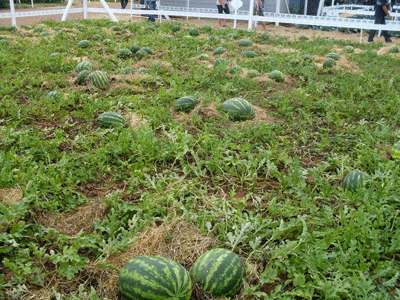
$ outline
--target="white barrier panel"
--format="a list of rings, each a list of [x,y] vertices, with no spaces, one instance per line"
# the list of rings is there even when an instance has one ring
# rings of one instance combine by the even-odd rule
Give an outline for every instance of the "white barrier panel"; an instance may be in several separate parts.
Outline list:
[[[35,16],[54,15],[61,15],[64,13],[65,9],[54,9],[50,10],[36,11],[31,11],[15,12],[15,16],[18,17],[30,17]],[[0,13],[0,19],[3,18],[11,18],[13,14],[9,13]],[[70,13],[81,13],[83,12],[83,8],[73,8],[75,9],[70,9]]]

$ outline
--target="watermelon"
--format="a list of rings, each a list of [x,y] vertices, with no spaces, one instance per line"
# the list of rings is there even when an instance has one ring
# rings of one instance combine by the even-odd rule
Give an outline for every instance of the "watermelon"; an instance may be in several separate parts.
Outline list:
[[[399,160],[400,158],[400,141],[397,141],[392,147],[390,152],[392,159],[397,160]]]
[[[56,27],[54,27],[54,31],[58,31],[62,29],[62,27],[58,26]],[[22,29],[22,26],[21,27]]]
[[[330,58],[335,60],[339,60],[340,59],[340,55],[337,53],[332,52],[325,55],[326,58]]]
[[[104,89],[108,88],[109,84],[110,84],[107,75],[102,71],[95,71],[91,73],[90,73],[88,77],[92,82],[94,86],[100,89]]]
[[[111,27],[113,29],[111,30],[117,31],[121,31],[122,29],[120,26],[116,25]]]
[[[334,59],[330,58],[328,58],[328,59],[324,61],[323,66],[323,68],[331,68],[335,66],[336,66],[336,61]]]
[[[371,178],[370,179],[370,175],[362,171],[358,170],[353,170],[355,171],[351,171],[344,179],[342,185],[344,189],[349,190],[354,192],[361,188],[365,187],[369,187]]]
[[[180,26],[179,25],[176,25],[172,26],[172,30],[171,28],[172,32],[176,32],[180,30]]]
[[[41,32],[47,27],[43,25],[38,25],[34,27],[33,32],[37,33],[35,32]]]
[[[103,39],[103,38],[100,34],[96,34],[93,36],[93,40],[97,40],[102,41]]]
[[[118,52],[117,56],[124,59],[131,57],[134,54],[128,49],[120,49]]]
[[[223,54],[226,50],[226,48],[222,47],[217,47],[214,51],[214,55],[216,55]]]
[[[88,77],[91,72],[90,70],[84,70],[80,71],[77,77],[77,83],[81,85],[85,83],[87,77]]]
[[[55,52],[51,54],[50,57],[50,58],[54,58],[60,55],[60,53],[59,52]]]
[[[200,54],[198,58],[200,60],[210,60],[210,56],[206,54]]]
[[[258,54],[256,52],[252,51],[246,51],[243,53],[243,57],[244,56],[248,58],[254,58],[258,56]]]
[[[108,45],[113,43],[114,42],[110,39],[105,39],[102,41],[104,45]]]
[[[190,274],[195,282],[199,283],[203,291],[210,292],[215,297],[220,297],[224,296],[227,297],[236,295],[243,287],[245,272],[245,268],[243,263],[239,256],[230,250],[217,248],[206,252],[198,258],[190,269]]]
[[[88,40],[81,40],[77,45],[78,48],[89,48],[93,46],[93,44]]]
[[[144,67],[141,68],[140,67],[137,71],[137,73],[143,74],[144,73],[148,73],[149,71],[150,70]]]
[[[217,39],[214,35],[210,35],[209,38],[210,41],[216,41]]]
[[[195,106],[200,102],[195,97],[191,96],[186,96],[179,98],[174,104],[174,109],[177,111],[187,112],[195,108]]]
[[[305,61],[309,62],[313,61],[313,57],[309,54],[306,54],[302,55],[302,60]]]
[[[261,39],[265,41],[268,41],[270,37],[271,36],[267,33],[263,33],[261,36]]]
[[[131,74],[135,72],[135,70],[131,67],[128,66],[128,67],[123,68],[123,74]]]
[[[251,46],[253,45],[252,41],[248,39],[240,39],[238,45],[241,46],[246,47]]]
[[[126,126],[126,121],[124,117],[118,113],[114,112],[105,112],[103,113],[97,117],[96,122],[98,122],[100,126],[104,127],[121,126]]]
[[[310,39],[306,36],[304,35],[303,35],[299,37],[299,40],[305,41]]]
[[[278,70],[273,70],[275,71],[270,72],[268,76],[269,76],[269,78],[274,80],[278,82],[283,82],[284,80],[284,76],[282,72]]]
[[[214,62],[214,66],[226,66],[230,63],[225,59],[220,57],[221,58],[217,58]]]
[[[149,55],[145,50],[141,49],[135,53],[135,55],[138,59],[145,58]]]
[[[223,103],[222,109],[229,114],[230,118],[235,121],[239,121],[253,119],[255,116],[255,110],[252,104],[247,101],[247,100],[240,98],[231,98]]]
[[[399,51],[400,53],[399,48],[394,46],[395,47],[392,47],[389,51],[389,53],[399,53]]]
[[[188,31],[191,36],[197,36],[199,35],[199,31],[195,28],[189,28]]]
[[[48,36],[51,34],[49,32],[45,31],[42,32],[38,35],[41,36]]]
[[[344,47],[343,50],[345,52],[349,53],[353,53],[354,51],[354,47],[353,47],[349,45],[348,45]]]
[[[5,39],[0,39],[0,45],[8,45],[11,43],[7,40]]]
[[[239,65],[235,65],[231,67],[229,71],[231,74],[235,74],[242,73],[243,71],[242,67],[238,66]]]
[[[138,45],[136,44],[135,44],[131,46],[130,45],[129,49],[131,52],[135,54],[137,52],[142,48]]]
[[[149,54],[153,54],[153,51],[148,47],[144,47],[140,49],[143,51],[144,51]]]
[[[52,91],[48,93],[48,97],[54,100],[59,100],[61,97],[61,92],[57,91],[53,90],[55,91]]]
[[[211,32],[212,31],[212,27],[209,25],[205,25],[201,27],[202,31],[207,32]]]
[[[182,265],[170,259],[158,256],[153,256],[149,255],[136,257],[127,262],[120,271],[119,278],[119,288],[123,296],[128,300],[190,300],[192,291],[192,282],[189,274]]]
[[[80,72],[84,70],[92,71],[93,69],[93,65],[88,61],[83,61],[81,62],[77,65],[75,70],[77,71],[75,72]]]
[[[238,39],[238,35],[235,33],[229,33],[227,36],[228,39],[230,39],[234,40]]]

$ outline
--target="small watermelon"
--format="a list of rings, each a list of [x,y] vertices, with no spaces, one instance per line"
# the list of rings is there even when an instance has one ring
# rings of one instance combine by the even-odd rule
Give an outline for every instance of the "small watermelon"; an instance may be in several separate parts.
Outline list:
[[[256,52],[252,51],[246,51],[243,53],[243,57],[244,56],[248,58],[254,58],[258,56],[258,54]]]
[[[389,51],[389,53],[399,53],[399,51],[400,53],[399,48],[394,46],[395,47],[392,47]]]
[[[145,50],[141,49],[135,53],[135,56],[139,59],[148,57],[149,54],[145,51]]]
[[[48,97],[54,100],[59,100],[61,97],[61,92],[57,91],[53,90],[55,91],[52,91],[48,93]]]
[[[210,56],[206,54],[200,54],[198,57],[199,60],[210,60]]]
[[[88,70],[83,70],[81,71],[80,71],[77,77],[77,83],[81,85],[85,83],[86,79],[89,75],[92,72]]]
[[[361,188],[365,187],[369,187],[371,179],[369,174],[359,170],[354,170],[349,173],[344,179],[342,184],[343,188],[352,191],[356,191]]]
[[[88,61],[83,61],[81,62],[77,65],[75,70],[77,71],[75,72],[80,72],[84,70],[92,71],[93,69],[93,64]]]
[[[335,60],[339,60],[340,59],[340,55],[337,53],[332,52],[325,55],[326,58],[330,58]]]
[[[97,117],[96,122],[98,122],[100,126],[104,127],[121,126],[126,126],[126,121],[124,117],[118,113],[114,112],[105,112],[103,113]]]
[[[390,152],[392,159],[397,160],[399,160],[400,158],[400,141],[397,141],[392,147]]]
[[[243,72],[243,71],[242,67],[238,66],[239,65],[235,65],[231,67],[229,71],[232,74],[238,74]]]
[[[60,56],[60,53],[59,52],[55,52],[51,54],[50,57],[50,58],[54,58]]]
[[[189,274],[182,265],[170,259],[158,256],[153,256],[149,255],[136,257],[132,259],[124,265],[119,274],[119,288],[123,296],[128,300],[190,300],[192,291],[192,282]]]
[[[282,72],[278,70],[273,70],[275,71],[270,72],[268,76],[269,76],[269,78],[274,80],[278,82],[283,82],[284,80],[284,76]]]
[[[134,54],[140,50],[141,48],[139,45],[135,44],[131,46],[130,45],[129,50]]]
[[[214,62],[214,66],[226,66],[230,63],[224,58],[221,57],[217,58]]]
[[[228,100],[223,103],[222,109],[229,114],[230,118],[235,121],[240,121],[253,119],[255,116],[255,110],[252,104],[247,101],[247,100],[240,98],[233,98]]]
[[[299,37],[299,40],[305,41],[310,39],[306,36],[304,35],[303,35]]]
[[[239,41],[238,45],[244,47],[248,47],[253,45],[252,41],[248,39],[243,39],[239,40]]]
[[[95,71],[91,73],[90,73],[88,77],[88,79],[90,79],[94,86],[100,89],[107,89],[110,83],[109,82],[107,75],[102,71]]]
[[[81,40],[77,45],[78,48],[89,48],[93,46],[93,44],[88,40]]]
[[[144,47],[140,49],[142,50],[149,54],[153,54],[153,51],[148,47]]]
[[[195,106],[200,102],[195,97],[191,96],[186,96],[179,98],[174,104],[174,109],[177,111],[187,112],[195,108]]]
[[[128,66],[128,67],[123,68],[123,74],[133,74],[135,71],[133,68]]]
[[[134,54],[128,49],[120,49],[118,52],[117,56],[124,59],[131,57]]]
[[[231,251],[226,249],[214,249],[205,253],[198,258],[190,269],[190,274],[195,282],[199,283],[203,291],[210,292],[215,297],[220,297],[224,296],[227,297],[236,295],[243,287],[245,272],[244,264],[238,255]]]
[[[228,39],[234,40],[238,39],[238,35],[235,33],[229,33],[227,36]]]
[[[180,30],[181,29],[179,25],[173,25],[171,29],[173,31],[171,32],[176,32]]]
[[[199,31],[195,28],[189,28],[188,31],[191,36],[197,36],[199,35]]]
[[[348,45],[344,47],[343,50],[345,52],[349,53],[353,53],[354,51],[354,47],[350,46],[352,45]]]
[[[323,68],[331,68],[335,66],[336,66],[336,61],[334,59],[330,58],[329,58],[325,60],[323,64]]]
[[[121,31],[122,29],[120,26],[116,25],[111,27],[113,31]]]
[[[103,38],[100,34],[96,34],[93,36],[93,40],[100,41],[104,40],[103,39]]]
[[[302,55],[302,60],[307,62],[311,62],[313,61],[313,57],[309,54],[306,54]]]
[[[223,47],[217,47],[214,51],[214,55],[216,55],[223,54],[227,49]]]

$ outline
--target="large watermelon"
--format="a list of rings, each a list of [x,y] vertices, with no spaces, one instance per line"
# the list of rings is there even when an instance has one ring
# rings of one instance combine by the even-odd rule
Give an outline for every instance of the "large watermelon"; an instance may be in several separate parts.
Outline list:
[[[121,126],[126,126],[126,121],[124,117],[118,113],[114,112],[105,112],[103,113],[97,117],[96,122],[98,122],[100,126],[104,127]]]
[[[92,82],[94,86],[100,89],[107,89],[110,83],[109,82],[107,75],[102,71],[95,71],[91,73],[90,73],[88,77]]]
[[[199,102],[195,97],[191,96],[186,96],[179,98],[174,104],[174,109],[177,111],[187,112],[193,109]]]
[[[397,141],[392,147],[390,152],[392,159],[397,160],[399,160],[400,158],[400,141]]]
[[[158,256],[141,256],[132,259],[124,265],[119,274],[119,287],[122,294],[127,300],[189,300],[192,292],[192,283],[189,273],[178,263],[170,259]]]
[[[362,171],[358,170],[353,170],[355,171],[352,171],[344,178],[343,183],[343,188],[354,192],[360,189],[360,188],[369,187],[371,179],[370,175]]]
[[[246,120],[253,119],[255,116],[255,111],[253,105],[246,100],[241,98],[233,98],[224,102],[222,108],[225,111],[229,114],[230,118],[236,121]]]
[[[190,269],[190,274],[194,280],[200,284],[203,291],[210,292],[214,297],[229,296],[233,296],[239,292],[243,286],[245,273],[245,268],[243,263],[239,256],[230,250],[217,248],[209,251],[205,253],[198,258]]]

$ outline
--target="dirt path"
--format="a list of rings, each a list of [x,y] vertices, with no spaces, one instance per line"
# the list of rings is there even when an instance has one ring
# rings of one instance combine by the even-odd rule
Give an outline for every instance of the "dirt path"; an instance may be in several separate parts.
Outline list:
[[[292,25],[288,26],[277,26],[273,23],[267,25],[267,31],[275,35],[283,35],[290,39],[296,39],[303,35],[312,39],[320,37],[324,37],[336,39],[359,41],[361,37],[360,33],[349,34],[335,31],[321,31],[309,29],[299,29]],[[17,25],[31,25],[39,23],[44,20],[50,20],[61,21],[62,15],[49,15],[45,16],[25,17],[17,17]],[[178,20],[183,23],[189,23],[198,26],[202,26],[206,24],[218,29],[217,19],[209,19],[189,18],[189,21],[185,18],[179,18]],[[145,18],[138,16],[131,16],[127,14],[116,14],[117,19],[134,22],[142,22]],[[56,7],[48,7],[15,9],[20,12],[38,10],[64,9],[66,6],[58,6]],[[110,19],[107,13],[88,13],[88,19],[103,18]],[[82,13],[70,13],[68,16],[67,21],[74,20],[79,20],[83,18]],[[248,22],[242,21],[237,21],[237,28],[247,30],[248,26]],[[106,3],[111,7],[116,9],[120,8],[120,1],[115,2],[110,2]],[[11,26],[11,19],[0,19],[0,25]],[[89,2],[89,7],[101,7],[101,2]],[[78,8],[82,6],[81,1],[74,0],[77,2],[73,4],[72,8]],[[262,26],[260,25],[253,29],[258,32],[262,32]],[[362,42],[367,42],[367,35],[365,32],[362,37]],[[374,41],[383,41],[383,37],[376,37]],[[0,13],[8,13],[10,10],[0,10]],[[228,21],[228,26],[233,26],[233,21]],[[167,22],[164,18],[161,22]],[[392,44],[398,42],[394,40]]]

